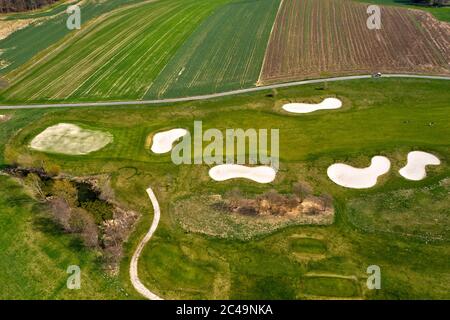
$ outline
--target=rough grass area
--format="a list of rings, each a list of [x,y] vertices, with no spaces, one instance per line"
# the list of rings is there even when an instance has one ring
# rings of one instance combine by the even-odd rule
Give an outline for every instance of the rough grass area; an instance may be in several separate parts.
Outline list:
[[[380,222],[370,215],[361,214],[358,224],[353,223],[354,216],[349,207],[351,200],[405,190],[415,190],[409,205],[419,208],[429,192],[419,191],[449,177],[450,93],[449,84],[443,81],[401,79],[378,79],[302,86],[206,101],[157,106],[44,110],[15,110],[11,120],[0,125],[0,137],[4,137],[4,163],[16,163],[28,166],[58,165],[62,172],[82,176],[104,173],[110,175],[117,200],[143,215],[127,246],[121,268],[120,283],[128,293],[134,292],[129,280],[128,268],[129,258],[152,222],[152,206],[145,191],[148,186],[153,187],[161,207],[161,220],[154,237],[145,248],[140,259],[139,275],[144,284],[163,298],[274,299],[325,298],[404,299],[450,299],[450,245],[448,240],[430,241],[375,229],[370,230],[360,227]],[[291,226],[249,241],[225,239],[187,232],[178,225],[172,204],[178,199],[192,195],[222,194],[236,187],[249,194],[261,194],[273,189],[286,194],[298,180],[308,182],[314,190],[331,194],[335,200],[335,223],[327,226]],[[168,155],[152,155],[144,148],[148,133],[180,127],[193,131],[193,120],[203,120],[204,129],[249,128],[280,128],[280,169],[274,182],[268,185],[261,185],[245,180],[214,182],[208,175],[208,166],[174,165]],[[36,152],[28,148],[29,143],[39,132],[56,123],[79,123],[114,134],[114,141],[103,149],[82,157]],[[337,186],[326,175],[326,170],[331,163],[344,162],[356,166],[367,163],[376,154],[386,155],[392,162],[392,170],[371,190],[351,190]],[[413,150],[423,150],[438,155],[442,162],[441,166],[430,168],[427,179],[419,182],[407,181],[397,171],[406,164],[407,153]],[[305,115],[288,115],[280,109],[285,101],[319,101],[331,95],[344,101],[344,108],[337,110],[324,110]],[[367,266],[379,264],[382,274],[382,290],[366,290]],[[351,277],[359,290],[356,294],[347,280],[322,280],[323,275]],[[324,247],[315,242],[294,244],[300,238],[319,239]],[[46,284],[33,282],[33,290],[43,290]],[[383,219],[393,215],[387,205],[382,213]],[[7,256],[1,272],[15,257]],[[33,257],[25,257],[23,263],[31,263]],[[432,212],[425,214],[433,218],[440,214]],[[414,211],[410,217],[414,222],[418,216]],[[441,208],[427,205],[430,211]],[[37,230],[27,229],[32,237]],[[12,226],[20,227],[13,218]],[[2,216],[0,224],[9,217]],[[320,280],[306,280],[318,276]],[[78,250],[69,248],[73,255]]]
[[[192,194],[174,202],[172,209],[174,219],[179,223],[181,227],[190,232],[198,233],[221,238],[247,240],[272,233],[275,231],[288,226],[309,224],[318,225],[328,225],[333,222],[334,214],[326,214],[314,216],[309,216],[305,214],[300,214],[296,216],[250,216],[242,214],[228,212],[214,208],[217,203],[212,196],[200,196]]]
[[[448,178],[428,186],[414,189],[397,190],[385,193],[370,195],[357,198],[351,201],[349,205],[349,215],[352,222],[365,230],[371,231],[376,230],[389,233],[399,234],[429,241],[443,240],[450,241],[450,209],[449,205],[450,183],[450,179]]]
[[[235,1],[216,9],[214,13],[200,25],[184,44],[151,86],[145,98],[176,97],[219,92],[253,86],[258,78],[269,36],[280,1],[276,0],[249,0],[245,1]]]

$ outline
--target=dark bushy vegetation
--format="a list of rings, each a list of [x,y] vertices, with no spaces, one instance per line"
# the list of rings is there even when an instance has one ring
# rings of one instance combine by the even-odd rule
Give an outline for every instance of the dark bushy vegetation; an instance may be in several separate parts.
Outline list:
[[[299,215],[297,214],[318,215],[326,211],[333,210],[333,198],[327,194],[323,194],[319,196],[313,196],[313,190],[311,186],[304,182],[298,182],[293,185],[292,194],[280,194],[275,190],[271,190],[253,199],[246,198],[238,189],[234,189],[227,193],[227,201],[223,201],[213,204],[215,208],[225,211],[238,213],[243,215],[252,216],[270,215],[275,216],[284,216],[290,214]]]
[[[127,238],[138,216],[135,212],[124,210],[114,200],[109,184],[100,189],[99,184],[106,184],[94,178],[79,178],[75,180],[55,173],[60,170],[51,166],[53,173],[51,174],[45,169],[11,167],[4,169],[5,172],[22,180],[24,184],[37,200],[48,205],[53,219],[61,228],[65,232],[79,236],[86,247],[98,250],[102,253],[106,268],[113,272],[117,271],[119,261],[122,254],[122,244]]]
[[[59,0],[0,0],[0,13],[20,12],[23,11],[35,10],[47,5],[57,2]]]

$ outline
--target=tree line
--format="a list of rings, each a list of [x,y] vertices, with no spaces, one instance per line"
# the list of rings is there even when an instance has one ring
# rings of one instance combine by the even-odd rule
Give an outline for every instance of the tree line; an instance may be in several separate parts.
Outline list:
[[[0,13],[20,12],[23,11],[35,10],[47,5],[57,2],[59,0],[0,0]]]

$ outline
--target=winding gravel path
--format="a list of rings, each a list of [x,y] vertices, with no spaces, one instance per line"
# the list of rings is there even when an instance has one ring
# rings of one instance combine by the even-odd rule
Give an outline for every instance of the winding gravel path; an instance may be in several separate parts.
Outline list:
[[[308,80],[255,87],[205,95],[177,98],[153,100],[118,101],[104,102],[69,103],[39,104],[15,105],[0,105],[0,110],[13,109],[25,109],[48,108],[86,107],[93,106],[115,106],[138,105],[156,104],[171,103],[191,101],[205,100],[228,96],[236,95],[272,89],[290,87],[316,83],[352,80],[359,79],[368,79],[372,78],[372,75],[359,75],[355,76],[347,76],[339,77]],[[421,79],[444,80],[450,80],[450,77],[442,76],[411,75],[405,74],[383,74],[382,78],[414,78]]]
[[[149,230],[143,239],[142,239],[132,257],[130,265],[130,278],[132,283],[134,287],[141,295],[150,300],[163,300],[163,299],[145,287],[140,280],[138,274],[138,261],[141,254],[145,246],[149,241],[152,237],[158,226],[160,218],[160,209],[159,204],[153,190],[149,187],[146,191],[150,199],[153,206],[154,212],[154,216],[152,224]]]

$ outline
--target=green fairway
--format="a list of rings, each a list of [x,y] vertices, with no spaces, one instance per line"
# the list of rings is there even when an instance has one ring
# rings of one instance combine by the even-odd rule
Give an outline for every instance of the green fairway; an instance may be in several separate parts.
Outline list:
[[[79,31],[43,51],[29,63],[5,77],[12,84],[2,95],[3,99],[10,101],[34,101],[72,99],[78,100],[113,99],[136,99],[142,97],[151,83],[161,71],[178,48],[208,13],[225,0],[201,1],[160,0],[162,1],[149,1],[108,13],[84,27]]]
[[[398,79],[378,79],[311,85],[262,92],[207,101],[155,106],[26,111],[15,112],[10,120],[1,124],[6,133],[5,163],[16,163],[26,166],[58,164],[64,172],[74,175],[110,174],[117,199],[144,216],[125,248],[126,254],[121,266],[120,284],[128,292],[134,292],[129,281],[128,269],[129,259],[152,220],[151,204],[145,191],[151,185],[161,205],[161,220],[155,235],[145,248],[139,262],[139,274],[142,281],[150,290],[165,298],[272,299],[346,298],[383,299],[450,298],[450,243],[440,235],[449,231],[443,226],[433,226],[433,218],[444,224],[449,215],[435,201],[445,202],[447,195],[438,184],[449,176],[448,160],[450,155],[449,101],[450,95],[449,84],[445,81]],[[336,220],[329,226],[292,226],[245,241],[207,236],[199,232],[188,232],[178,223],[173,206],[180,199],[195,199],[195,195],[222,195],[234,187],[249,195],[258,195],[273,188],[282,193],[290,192],[293,182],[306,181],[316,190],[331,194],[335,200]],[[146,137],[151,133],[177,127],[192,129],[194,120],[202,120],[204,129],[213,128],[223,131],[227,128],[279,128],[281,165],[276,180],[268,185],[261,185],[245,180],[214,182],[209,178],[207,165],[173,165],[169,155],[154,155],[145,148]],[[47,127],[61,122],[72,123],[111,133],[115,140],[103,149],[86,156],[68,156],[31,151],[28,145],[33,137]],[[329,180],[326,174],[328,166],[338,161],[357,166],[367,166],[373,155],[384,155],[392,160],[392,170],[381,178],[377,186],[367,190],[353,190],[340,187]],[[423,150],[437,155],[442,161],[441,166],[430,168],[428,178],[420,182],[406,181],[397,172],[405,163],[408,151]],[[306,115],[291,115],[280,111],[285,102],[318,101],[335,95],[345,103],[341,110],[326,110]],[[382,273],[382,290],[371,291],[366,288],[367,266],[379,265]],[[13,224],[9,228],[22,228],[23,222],[10,219],[7,213],[0,219],[0,225]],[[393,204],[379,195],[397,194],[401,202]],[[420,210],[398,212],[409,206],[428,210],[422,215]],[[11,197],[8,188],[3,188],[3,198]],[[411,230],[418,235],[427,234],[427,238],[409,236]],[[26,229],[30,236],[36,236],[36,229]],[[79,250],[68,247],[70,254],[78,254]],[[35,292],[42,290],[39,283],[35,283]],[[380,219],[371,209],[380,209]],[[26,115],[30,115],[29,125],[25,125]],[[405,195],[401,190],[414,190]],[[384,226],[384,220],[394,225]],[[423,216],[427,223],[419,223]]]
[[[220,92],[248,87],[255,85],[258,79],[271,29],[279,6],[280,0],[251,0],[249,1],[234,1],[217,9],[211,16],[202,23],[183,45],[149,89],[145,98],[177,97]]]

